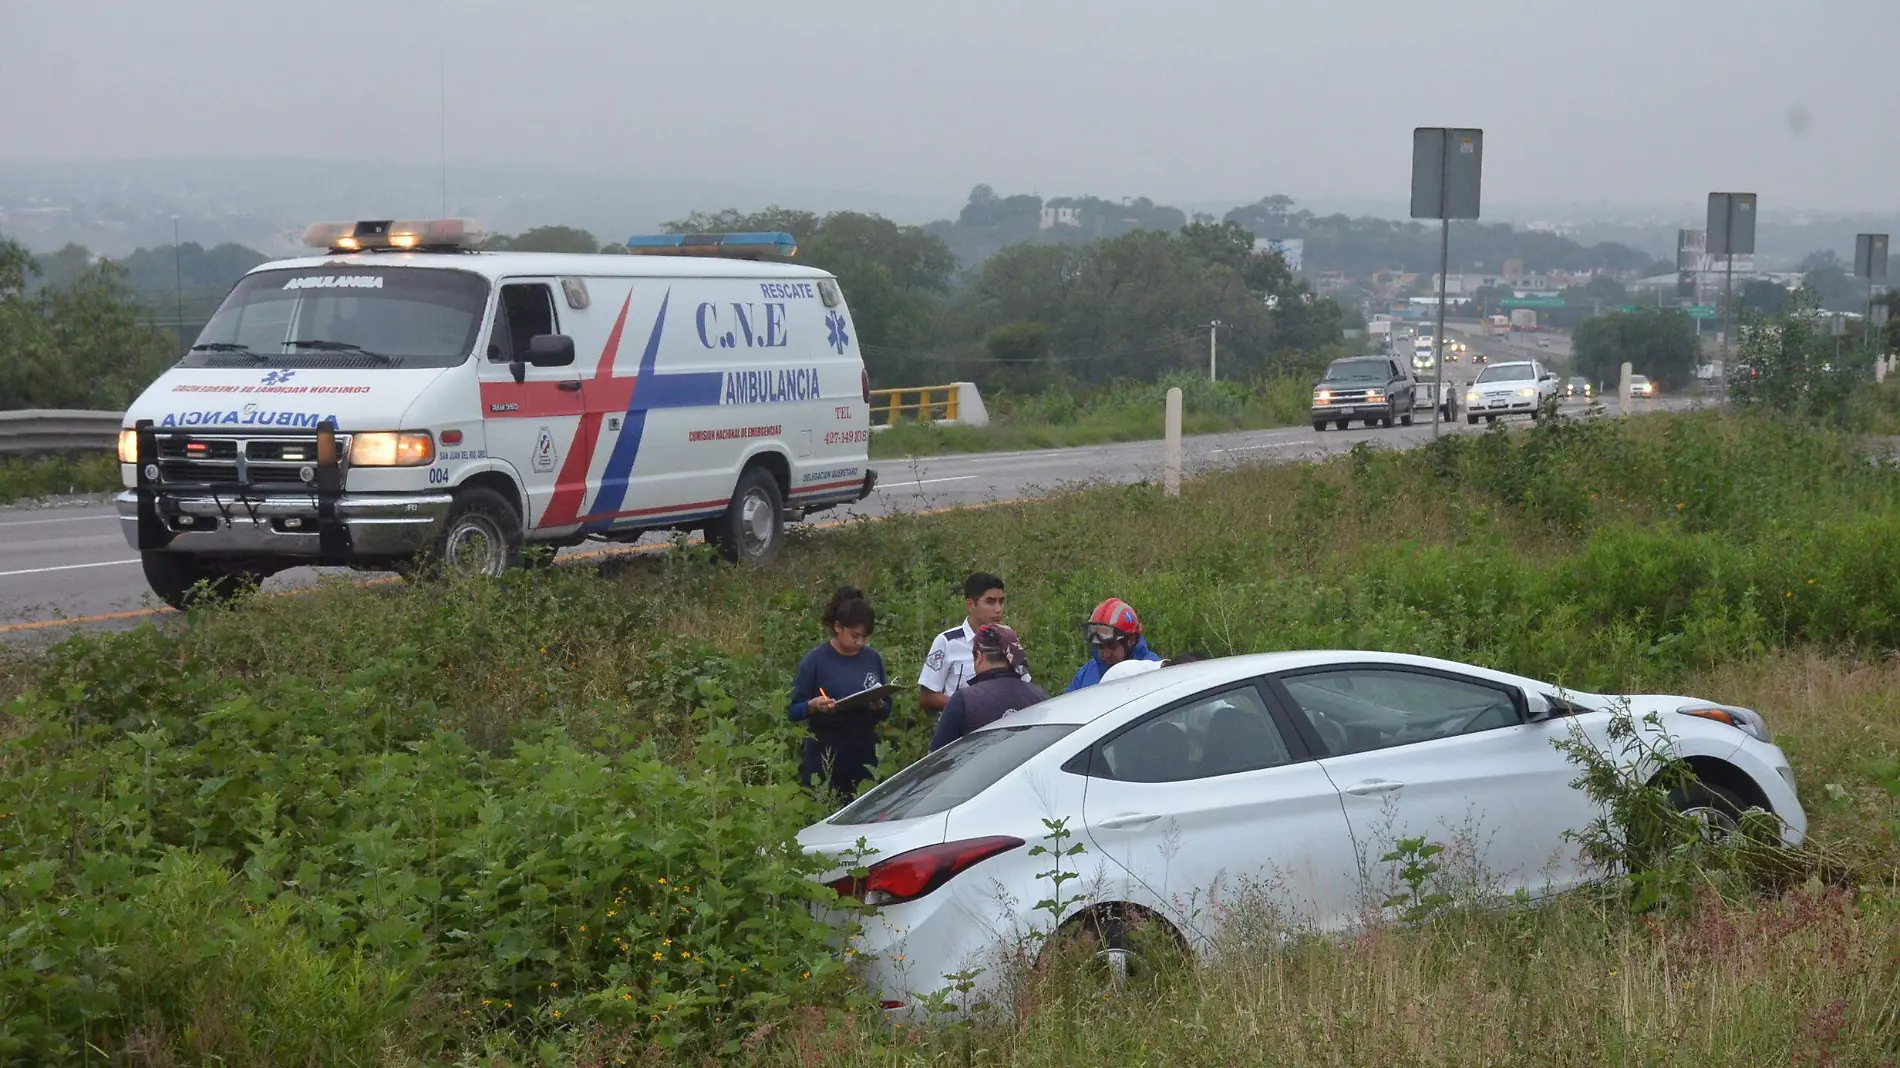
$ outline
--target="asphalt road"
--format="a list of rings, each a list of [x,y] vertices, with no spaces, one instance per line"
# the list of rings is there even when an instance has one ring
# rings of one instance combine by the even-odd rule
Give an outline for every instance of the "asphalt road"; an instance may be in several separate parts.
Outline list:
[[[127,546],[111,504],[0,508],[0,638],[57,637],[74,627],[107,628],[130,626],[155,615],[169,614],[147,590],[136,553]],[[864,503],[812,517],[818,522],[893,515],[1035,497],[1078,482],[1160,480],[1164,451],[1160,441],[1065,449],[873,461],[880,474],[880,489]],[[1412,427],[1315,431],[1309,426],[1188,438],[1182,443],[1185,473],[1248,464],[1314,459],[1345,451],[1358,442],[1371,441],[1387,447],[1409,448],[1430,440],[1434,431],[1428,413]],[[265,584],[266,591],[313,585],[319,573],[352,575],[348,570],[302,568],[275,576]],[[563,558],[599,556],[626,548],[595,543],[563,551]],[[1688,400],[1672,398],[1640,403],[1639,408],[1658,410],[1688,406]],[[1448,379],[1468,380],[1471,364],[1448,365]],[[1440,432],[1465,433],[1481,431],[1462,422],[1444,425]]]

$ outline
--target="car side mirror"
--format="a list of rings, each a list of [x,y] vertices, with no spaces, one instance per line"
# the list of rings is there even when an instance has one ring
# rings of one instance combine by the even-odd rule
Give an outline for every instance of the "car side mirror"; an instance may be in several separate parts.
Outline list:
[[[1555,717],[1555,706],[1546,696],[1540,693],[1529,691],[1525,691],[1523,695],[1526,702],[1526,722],[1533,723],[1545,721]]]
[[[526,359],[529,364],[539,367],[556,367],[572,365],[575,360],[575,346],[571,336],[552,334],[534,336],[530,341]]]

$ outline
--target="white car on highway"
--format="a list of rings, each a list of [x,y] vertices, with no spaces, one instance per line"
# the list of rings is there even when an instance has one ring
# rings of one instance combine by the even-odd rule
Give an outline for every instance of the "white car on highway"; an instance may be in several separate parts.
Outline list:
[[[1500,415],[1527,414],[1536,419],[1545,401],[1557,397],[1559,389],[1557,376],[1537,360],[1490,363],[1475,379],[1466,395],[1467,423],[1476,424],[1481,416],[1488,422],[1495,422]]]
[[[1731,828],[1746,810],[1777,816],[1788,845],[1803,841],[1807,823],[1787,760],[1756,712],[1689,697],[1566,693],[1546,682],[1446,660],[1378,652],[1305,651],[1241,656],[1174,666],[1067,694],[1010,715],[904,768],[847,807],[798,835],[802,849],[827,864],[820,880],[864,905],[825,910],[841,928],[856,923],[851,946],[865,978],[893,1014],[914,1015],[931,999],[965,982],[953,1010],[1003,997],[1010,967],[1044,936],[1089,938],[1113,974],[1137,961],[1129,928],[1147,922],[1194,953],[1207,953],[1237,920],[1270,917],[1279,930],[1339,931],[1378,911],[1394,883],[1384,855],[1407,836],[1452,844],[1445,856],[1483,877],[1490,893],[1541,896],[1579,886],[1596,875],[1566,832],[1585,830],[1601,809],[1573,784],[1581,771],[1553,742],[1582,737],[1626,766],[1636,766],[1635,750],[1608,737],[1617,712],[1626,709],[1646,739],[1660,741],[1644,718],[1655,713],[1674,753],[1694,767],[1700,782],[1672,798],[1680,810]],[[1059,860],[1034,848],[1082,846]],[[1059,885],[1047,874],[1057,867],[1077,875]],[[1071,837],[1053,842],[1052,820]]]

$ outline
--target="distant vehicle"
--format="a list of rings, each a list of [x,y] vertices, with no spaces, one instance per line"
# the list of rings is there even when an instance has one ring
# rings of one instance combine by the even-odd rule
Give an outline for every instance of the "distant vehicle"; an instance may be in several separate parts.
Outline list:
[[[1580,376],[1573,376],[1566,382],[1564,396],[1569,397],[1581,397],[1588,400],[1593,394],[1593,387],[1589,380]]]
[[[1694,697],[1584,693],[1466,663],[1384,652],[1297,651],[1238,656],[1174,666],[1066,694],[1006,716],[902,768],[846,807],[797,834],[800,851],[815,861],[813,879],[843,900],[818,914],[845,938],[893,1022],[924,1021],[943,1003],[960,1013],[985,1003],[1008,1009],[1010,956],[1019,945],[1082,944],[1114,979],[1144,966],[1135,922],[1195,954],[1213,953],[1238,932],[1236,910],[1205,907],[1216,885],[1260,885],[1292,926],[1331,934],[1354,931],[1365,919],[1361,905],[1386,868],[1384,842],[1470,826],[1471,870],[1495,874],[1499,894],[1545,901],[1592,880],[1596,872],[1576,840],[1599,816],[1568,755],[1550,743],[1577,736],[1638,782],[1654,773],[1637,761],[1659,747],[1698,775],[1666,802],[1720,839],[1759,819],[1788,847],[1804,841],[1808,822],[1789,761],[1758,712]],[[1047,910],[1025,906],[1049,895],[1049,858],[1032,847],[1050,841],[1046,819],[1062,820],[1102,876]],[[1623,715],[1639,735],[1640,746],[1611,741]]]
[[[1535,310],[1519,308],[1512,311],[1510,317],[1510,325],[1513,330],[1533,331],[1537,329],[1537,314]]]
[[[1630,381],[1630,397],[1635,398],[1644,398],[1653,397],[1657,394],[1655,385],[1642,375],[1632,375]]]
[[[1486,323],[1489,333],[1493,335],[1509,334],[1511,328],[1511,321],[1509,316],[1501,314],[1496,314],[1488,317]]]
[[[1541,338],[1537,340],[1539,349],[1549,349],[1551,345],[1550,339],[1546,338]]]
[[[1467,423],[1476,424],[1481,415],[1487,422],[1495,422],[1500,415],[1520,414],[1529,415],[1533,420],[1538,419],[1543,401],[1557,397],[1558,385],[1556,376],[1536,360],[1489,365],[1479,375],[1466,395]]]
[[[1367,427],[1378,425],[1391,426],[1395,419],[1407,426],[1412,424],[1416,392],[1415,381],[1395,359],[1380,357],[1355,357],[1332,361],[1320,382],[1315,385],[1311,409],[1311,419],[1315,431],[1323,431],[1329,421],[1340,430],[1346,430],[1354,418],[1363,419]]]

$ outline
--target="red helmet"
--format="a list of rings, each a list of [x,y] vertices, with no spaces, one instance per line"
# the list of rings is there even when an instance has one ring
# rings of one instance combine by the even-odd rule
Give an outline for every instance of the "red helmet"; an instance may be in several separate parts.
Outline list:
[[[1110,598],[1099,604],[1091,614],[1084,628],[1087,637],[1091,644],[1099,645],[1119,641],[1131,643],[1142,635],[1142,625],[1134,609],[1119,598]]]

